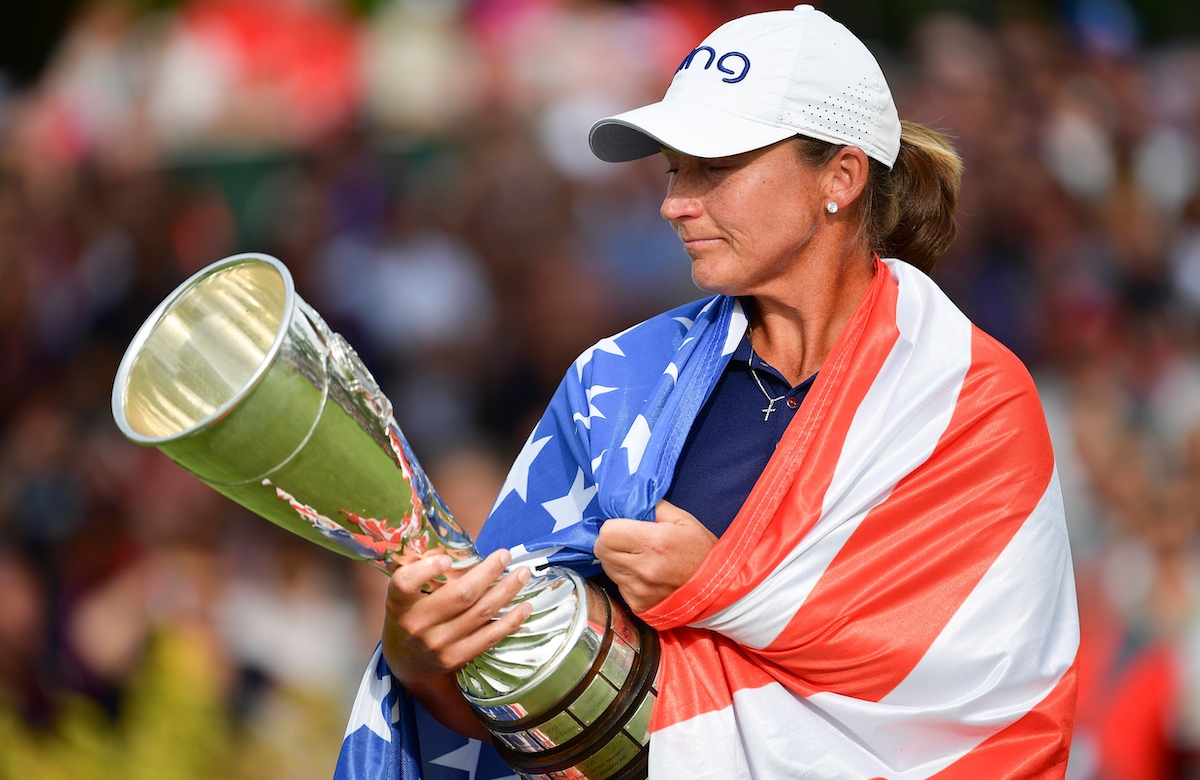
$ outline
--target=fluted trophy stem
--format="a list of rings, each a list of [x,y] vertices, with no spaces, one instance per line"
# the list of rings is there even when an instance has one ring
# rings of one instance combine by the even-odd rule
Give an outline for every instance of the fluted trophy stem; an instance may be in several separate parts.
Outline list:
[[[152,313],[135,336],[120,365],[113,390],[113,415],[122,432],[134,442],[156,447],[213,488],[261,516],[313,542],[388,571],[430,554],[449,554],[455,562],[442,581],[479,563],[482,558],[427,478],[394,417],[393,407],[353,348],[296,293],[290,272],[275,257],[244,253],[214,263],[184,282]],[[458,685],[507,761],[524,777],[602,780],[643,776],[658,640],[607,595],[569,570],[549,566],[533,576],[512,602],[531,602],[534,611],[518,630],[458,672]]]

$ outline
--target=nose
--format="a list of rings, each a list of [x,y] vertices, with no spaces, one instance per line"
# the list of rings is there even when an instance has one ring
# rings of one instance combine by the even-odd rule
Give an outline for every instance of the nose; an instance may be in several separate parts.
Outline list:
[[[677,171],[671,174],[666,194],[660,208],[660,213],[663,218],[669,221],[674,222],[696,216],[700,213],[701,209],[700,201],[698,197],[700,190],[695,172],[690,172],[685,166],[681,166]]]

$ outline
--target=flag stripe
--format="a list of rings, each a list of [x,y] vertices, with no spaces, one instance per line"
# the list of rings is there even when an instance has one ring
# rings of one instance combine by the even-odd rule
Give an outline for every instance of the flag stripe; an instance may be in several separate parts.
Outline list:
[[[679,768],[680,775],[711,768],[714,756],[696,759],[693,721],[737,724],[745,742],[731,752],[727,770],[747,761],[772,768],[758,778],[777,776],[927,778],[982,750],[992,771],[974,776],[1025,776],[1008,768],[1024,766],[1020,754],[1004,752],[1005,741],[1017,738],[1047,766],[1054,766],[1070,735],[1078,632],[1055,630],[1059,626],[1071,626],[1074,607],[1073,574],[1069,559],[1061,555],[1065,539],[1057,481],[1049,486],[1034,511],[913,672],[883,700],[875,701],[829,692],[799,695],[787,670],[766,662],[718,634],[685,628],[663,632],[664,645],[672,648],[664,657],[662,688],[673,694],[656,705],[652,754],[660,761]],[[768,734],[782,722],[792,731],[788,739],[772,740]]]
[[[994,735],[964,757],[944,770],[932,776],[930,780],[972,780],[995,776],[997,767],[1005,767],[1005,777],[1018,777],[1024,780],[1049,780],[1064,776],[1070,747],[1070,726],[1075,712],[1077,667],[1073,664],[1067,673],[1063,675],[1049,695],[1019,720]]]
[[[1015,393],[1000,402],[987,386],[996,379],[995,363],[1009,353],[997,353],[991,340],[979,333],[973,344],[978,361],[968,375],[950,425],[933,456],[901,482],[885,502],[873,508],[839,552],[792,621],[782,640],[766,650],[763,657],[803,670],[804,684],[872,700],[882,699],[913,668],[1044,496],[1054,468],[1039,401],[1030,389]],[[971,446],[960,446],[969,437]]]
[[[1039,751],[1034,763],[1050,772],[1070,734],[1078,635],[1072,577],[1059,488],[1043,414],[1029,374],[1012,354],[972,325],[916,272],[897,264],[883,292],[865,304],[871,316],[847,328],[847,341],[836,347],[815,403],[795,421],[728,536],[743,522],[746,540],[721,541],[691,582],[647,615],[663,636],[662,692],[654,711],[651,772],[672,766],[671,776],[777,776],[927,778],[981,751],[992,757],[991,774],[1004,777],[1026,760],[1000,751],[996,736],[1015,734]],[[695,749],[699,723],[737,729],[740,742],[722,742],[722,759]]]
[[[889,347],[882,362],[868,350],[860,350],[868,357],[848,376],[858,378],[867,388],[861,395],[856,389],[833,397],[849,400],[844,416],[851,419],[836,456],[811,467],[812,473],[802,474],[784,501],[804,502],[808,494],[823,490],[819,521],[801,536],[796,522],[774,524],[778,532],[767,547],[785,554],[765,580],[724,610],[691,623],[726,633],[748,647],[762,649],[772,644],[794,618],[792,611],[778,608],[781,603],[801,604],[869,512],[892,493],[898,476],[913,471],[932,454],[953,414],[961,383],[971,361],[971,324],[955,311],[935,323],[909,295],[896,299],[896,305],[877,308],[883,319],[872,328],[872,333],[897,334],[876,339],[879,354]],[[835,434],[821,437],[823,445],[834,445],[839,437]],[[939,339],[922,337],[935,325]],[[823,469],[833,469],[831,479],[818,474]],[[794,511],[785,503],[780,512]],[[922,398],[922,403],[912,404],[912,398]],[[898,330],[887,327],[895,320]]]

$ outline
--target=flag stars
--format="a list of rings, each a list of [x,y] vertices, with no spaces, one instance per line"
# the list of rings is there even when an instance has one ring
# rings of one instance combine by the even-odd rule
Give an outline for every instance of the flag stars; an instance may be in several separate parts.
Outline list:
[[[529,474],[530,466],[553,436],[546,436],[540,439],[534,440],[535,429],[517,457],[495,502],[494,508],[499,506],[510,493],[516,492],[523,501],[527,501]]]
[[[482,743],[474,739],[468,739],[467,744],[451,752],[431,760],[432,764],[467,772],[469,780],[474,780],[478,769],[479,757]]]
[[[555,521],[552,533],[582,521],[584,511],[598,491],[598,486],[585,487],[585,478],[583,468],[578,468],[573,484],[566,495],[543,503],[542,505]]]
[[[651,430],[648,420],[642,415],[638,415],[622,443],[621,447],[627,450],[629,462],[629,473],[634,475],[640,464],[651,437]]]
[[[382,654],[381,648],[377,648],[359,688],[368,692],[357,697],[349,718],[345,736],[349,737],[364,726],[376,736],[386,742],[391,742],[391,726],[385,713],[391,715],[393,723],[399,718],[395,708],[398,697],[392,696],[391,675],[386,673],[386,668],[381,674]],[[389,696],[392,700],[389,707]]]
[[[615,340],[617,336],[603,339],[583,352],[577,359],[574,365],[577,371],[577,378],[582,379],[584,369],[591,361],[596,352],[599,351],[623,357],[626,355],[617,344]]]
[[[577,377],[582,380],[583,370],[592,359],[597,351],[605,352],[625,358],[625,354],[617,344],[616,341],[640,326],[634,325],[618,334],[601,340],[583,352],[577,359],[574,365],[577,371]]]
[[[604,414],[596,407],[593,401],[596,397],[616,390],[619,388],[595,385],[585,391],[588,404],[588,412],[586,416],[582,413],[576,412],[573,417],[574,420],[580,423],[586,428],[590,429],[592,418],[604,418]]]

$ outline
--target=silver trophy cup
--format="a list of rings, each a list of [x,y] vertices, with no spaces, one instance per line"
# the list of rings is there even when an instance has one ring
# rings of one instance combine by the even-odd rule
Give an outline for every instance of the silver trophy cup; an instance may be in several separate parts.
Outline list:
[[[290,272],[275,257],[244,253],[212,264],[184,282],[156,308],[138,331],[119,366],[112,397],[113,415],[122,432],[134,442],[156,447],[208,485],[257,514],[313,542],[386,570],[428,554],[448,554],[455,559],[449,578],[482,560],[430,483],[394,419],[391,405],[353,349],[296,293]],[[513,602],[530,601],[534,610],[518,631],[458,671],[458,685],[503,757],[524,778],[596,780],[645,777],[649,724],[658,660],[657,635],[601,590],[568,569],[549,567],[532,577]]]

